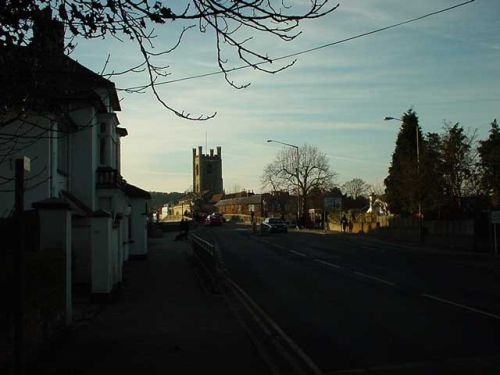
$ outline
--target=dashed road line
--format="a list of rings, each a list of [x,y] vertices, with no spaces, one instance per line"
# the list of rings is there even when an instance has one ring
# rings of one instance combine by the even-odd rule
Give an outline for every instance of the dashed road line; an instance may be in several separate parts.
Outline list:
[[[321,260],[322,259],[315,259],[313,260],[319,263],[323,264],[327,266],[339,269],[342,267],[336,264]]]
[[[421,296],[437,301],[457,307],[470,311],[483,315],[500,320],[500,316],[489,312],[458,303],[425,293],[422,293]]]
[[[388,281],[378,277],[373,276],[357,271],[353,271],[353,273],[359,276],[377,281],[391,286],[395,286],[396,284],[392,282]]]
[[[293,250],[289,250],[289,252],[302,257],[307,257],[307,255],[303,253]]]
[[[492,318],[500,320],[500,315],[499,315],[482,310],[458,303],[445,299],[426,293],[421,293],[420,296],[443,303],[447,304],[466,310]],[[394,287],[396,287],[396,284],[387,280],[374,276],[370,275],[357,271],[351,270],[352,273],[358,276],[377,281],[384,284]],[[313,259],[314,261],[322,264],[329,267],[341,270],[342,266],[329,262],[319,259]],[[307,257],[307,255],[303,253],[293,250],[288,250],[289,252],[302,257]],[[286,249],[284,246],[273,244],[269,242],[265,241],[268,244],[276,247],[282,249]]]

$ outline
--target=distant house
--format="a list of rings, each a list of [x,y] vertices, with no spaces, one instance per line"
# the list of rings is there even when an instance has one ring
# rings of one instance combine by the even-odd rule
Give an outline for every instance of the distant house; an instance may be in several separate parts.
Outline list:
[[[261,194],[257,194],[245,192],[226,195],[215,204],[216,211],[229,217],[234,216],[250,217],[253,214],[256,218],[275,217],[282,217],[289,221],[295,220],[296,212],[296,197],[291,196],[286,192],[277,192]]]
[[[37,211],[39,248],[62,248],[66,255],[67,269],[67,322],[71,321],[72,285],[86,285],[93,296],[106,298],[122,280],[122,265],[131,256],[147,256],[146,228],[148,192],[126,182],[121,175],[121,138],[127,136],[127,130],[120,125],[116,112],[121,110],[115,86],[112,82],[89,70],[63,53],[64,29],[62,24],[51,19],[50,10],[42,14],[34,28],[34,37],[32,45],[3,51],[0,58],[0,75],[2,82],[0,97],[3,112],[0,112],[1,130],[4,135],[2,149],[10,152],[0,159],[0,175],[3,183],[0,193],[0,218],[12,217],[14,202],[13,162],[17,158],[25,156],[31,158],[31,171],[25,176],[25,210]]]

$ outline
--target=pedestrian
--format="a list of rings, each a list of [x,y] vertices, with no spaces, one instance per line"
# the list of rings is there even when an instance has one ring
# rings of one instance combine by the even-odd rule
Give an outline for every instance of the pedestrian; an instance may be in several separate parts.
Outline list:
[[[344,214],[341,219],[341,224],[342,232],[346,232],[346,228],[347,228],[348,221],[345,215],[346,214]]]
[[[353,228],[354,225],[352,220],[350,220],[348,224],[350,234],[351,232],[352,234]]]
[[[180,223],[179,226],[179,234],[175,237],[175,241],[182,240],[186,240],[188,239],[189,225],[188,221],[183,218]]]

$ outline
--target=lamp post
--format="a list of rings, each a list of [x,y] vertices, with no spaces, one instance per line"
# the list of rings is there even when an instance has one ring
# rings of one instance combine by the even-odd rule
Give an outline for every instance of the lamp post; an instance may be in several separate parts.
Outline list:
[[[297,212],[296,225],[296,229],[299,229],[300,206],[300,188],[299,167],[300,167],[299,160],[299,148],[298,146],[279,141],[268,139],[267,142],[270,143],[272,142],[281,144],[290,147],[295,148],[297,156],[296,172],[297,176]]]
[[[418,203],[418,221],[419,225],[418,234],[419,240],[422,240],[422,212],[421,208],[420,189],[420,160],[419,137],[418,126],[417,123],[415,127],[416,137],[416,145],[417,167],[417,175],[419,179],[417,186],[419,190],[419,195],[417,205]],[[402,119],[389,116],[384,117],[384,121],[395,120],[403,122],[403,120]]]

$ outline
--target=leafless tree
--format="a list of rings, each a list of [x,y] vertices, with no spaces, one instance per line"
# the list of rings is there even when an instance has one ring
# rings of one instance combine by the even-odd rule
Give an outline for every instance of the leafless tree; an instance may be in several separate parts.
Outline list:
[[[308,197],[313,190],[325,191],[331,189],[334,185],[334,180],[337,174],[331,170],[327,156],[316,147],[308,145],[305,145],[299,148],[298,156],[295,149],[291,148],[285,148],[278,153],[274,161],[265,166],[261,181],[262,185],[264,189],[288,191],[292,194],[296,194],[298,189],[300,198],[302,202],[302,214],[306,213],[308,206]]]
[[[363,180],[359,178],[355,178],[349,181],[348,181],[342,185],[341,189],[344,194],[353,198],[356,199],[361,196],[367,196],[370,192],[371,186]]]

